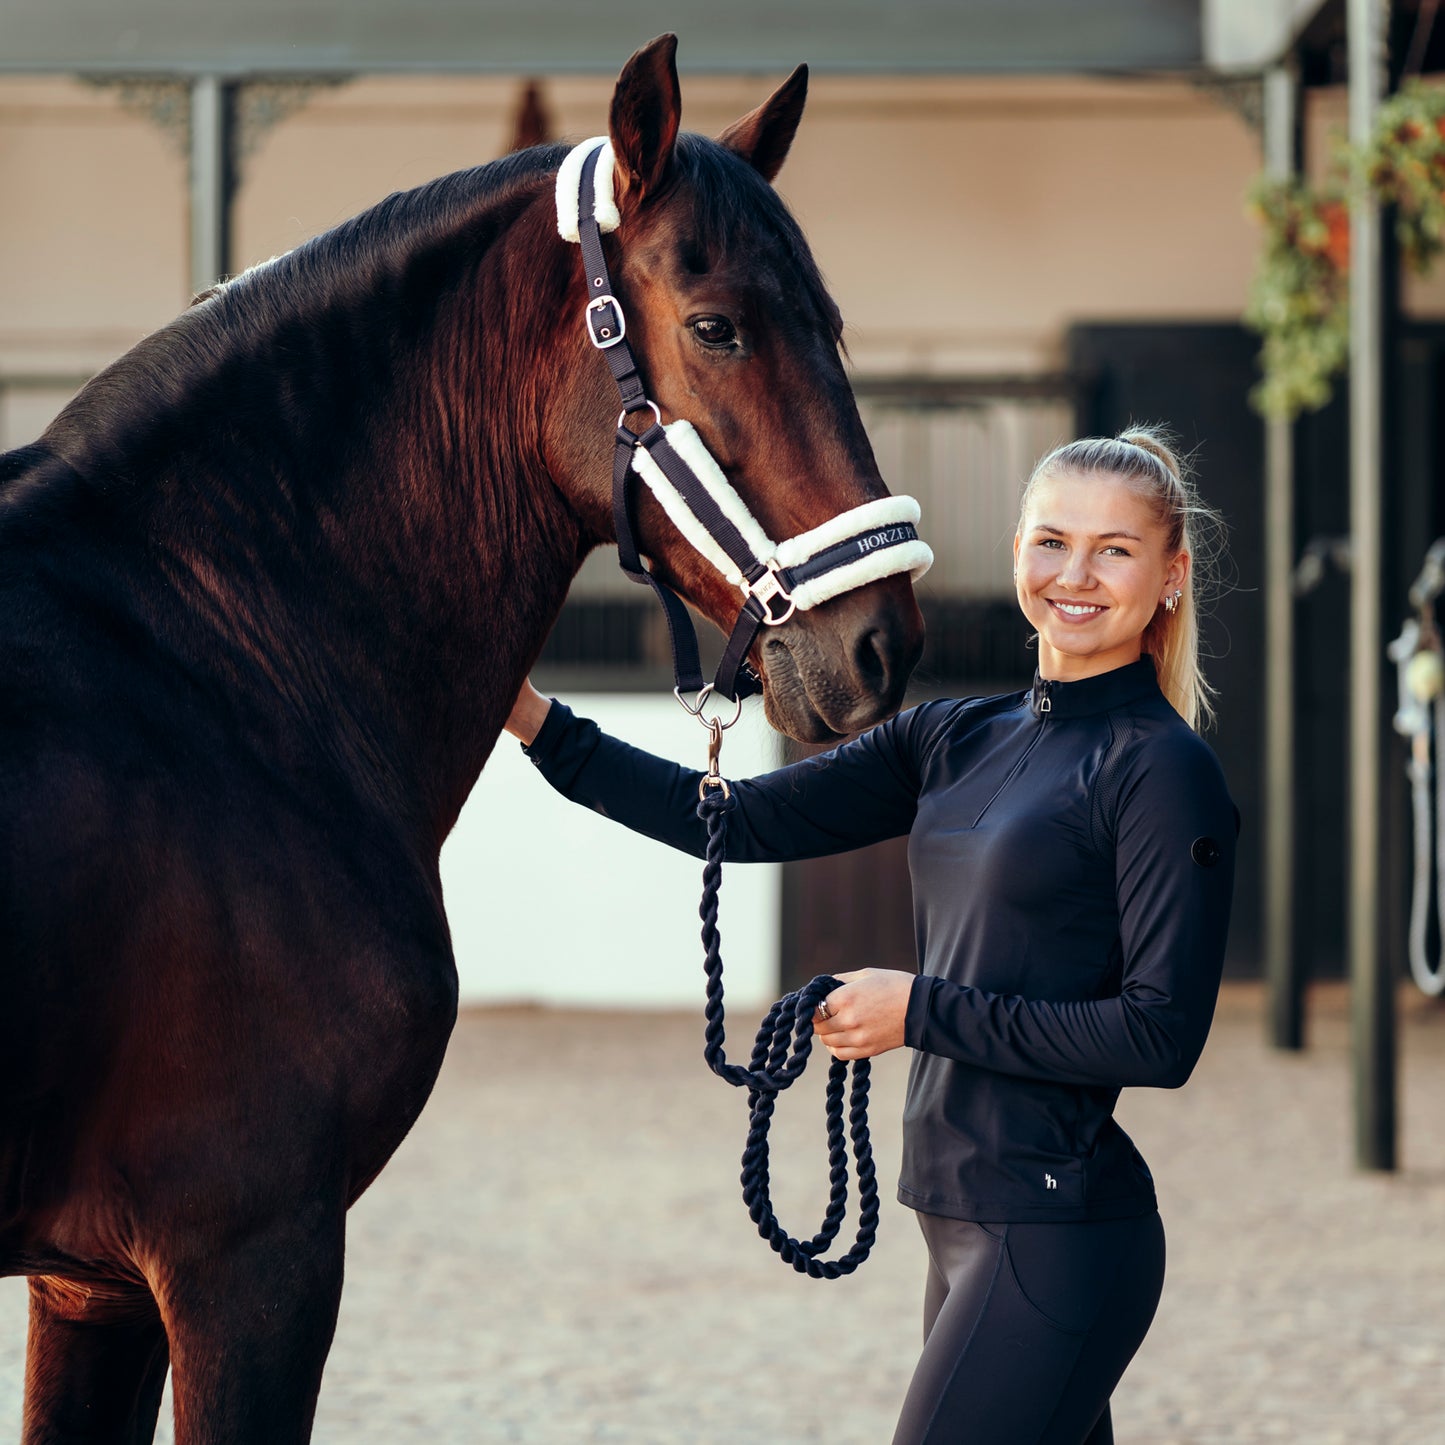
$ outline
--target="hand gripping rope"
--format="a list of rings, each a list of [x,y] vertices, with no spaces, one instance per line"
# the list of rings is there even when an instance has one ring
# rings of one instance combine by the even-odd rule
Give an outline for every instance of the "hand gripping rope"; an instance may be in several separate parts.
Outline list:
[[[712,691],[738,703],[762,687],[745,658],[759,631],[872,581],[906,571],[916,580],[932,565],[932,551],[918,536],[919,504],[905,496],[877,498],[779,544],[770,539],[687,420],[662,425],[660,408],[648,397],[607,265],[601,235],[618,229],[621,218],[613,196],[614,161],[610,144],[604,136],[575,146],[559,169],[556,192],[559,235],[581,246],[588,297],[582,317],[589,342],[603,355],[622,399],[614,447],[613,509],[620,564],[631,580],[650,586],[665,611],[671,638],[676,696],[710,731],[709,770],[699,789],[698,812],[708,831],[701,912],[707,982],[705,1058],[713,1073],[748,1092],[750,1121],[741,1177],[745,1204],[760,1233],[788,1264],[816,1279],[848,1275],[867,1257],[877,1232],[878,1194],[866,1115],[869,1062],[853,1062],[848,1121],[859,1192],[859,1224],[853,1249],[836,1261],[817,1258],[835,1241],[847,1212],[848,1168],[842,1111],[849,1064],[833,1060],[825,1093],[831,1196],[821,1229],[810,1241],[793,1240],[778,1223],[770,1202],[768,1132],[778,1095],[801,1076],[812,1048],[814,1010],[839,981],[823,975],[775,1003],[758,1031],[748,1068],[726,1061],[718,902],[731,792],[717,770],[724,722],[701,716]],[[682,601],[645,566],[638,548],[632,477],[643,480],[685,539],[742,593],[743,603],[713,683],[704,685],[693,624]],[[629,417],[650,410],[653,421],[640,435],[626,425]]]
[[[802,1075],[812,1048],[814,1010],[839,982],[824,974],[774,1003],[759,1029],[748,1068],[727,1062],[725,1051],[724,1005],[718,907],[731,791],[717,770],[723,725],[713,718],[710,726],[709,773],[700,784],[697,810],[708,832],[700,910],[707,977],[704,1057],[710,1069],[730,1084],[747,1088],[750,1117],[740,1176],[745,1204],[761,1235],[788,1265],[810,1277],[834,1279],[852,1273],[867,1258],[876,1236],[879,1211],[877,1183],[867,1119],[869,1060],[854,1060],[847,1118],[858,1185],[858,1225],[853,1247],[836,1261],[818,1258],[835,1241],[847,1212],[848,1151],[844,1136],[843,1103],[849,1064],[836,1058],[830,1063],[825,1104],[830,1173],[830,1200],[820,1230],[807,1242],[790,1237],[778,1222],[770,1201],[768,1132],[778,1096]]]

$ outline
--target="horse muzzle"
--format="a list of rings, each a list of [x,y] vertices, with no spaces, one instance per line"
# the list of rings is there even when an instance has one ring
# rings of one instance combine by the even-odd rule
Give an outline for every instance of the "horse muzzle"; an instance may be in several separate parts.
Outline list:
[[[816,743],[834,742],[864,730],[897,712],[922,651],[925,627],[907,577],[890,577],[834,599],[767,631],[756,648],[763,677],[765,711],[772,726],[802,741]]]

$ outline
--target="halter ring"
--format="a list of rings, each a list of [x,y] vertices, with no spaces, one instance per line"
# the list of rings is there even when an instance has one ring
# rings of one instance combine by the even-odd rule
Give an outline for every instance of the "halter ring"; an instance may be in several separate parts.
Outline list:
[[[698,693],[695,703],[689,703],[677,686],[672,691],[682,707],[705,727],[710,728],[716,723],[723,731],[731,727],[739,720],[742,709],[742,697],[737,698],[733,717],[726,722],[716,719],[703,717],[703,709],[708,699],[714,690],[714,684],[708,682]]]
[[[617,429],[620,433],[625,430],[624,423],[627,417],[642,409],[638,407],[630,411],[625,408],[620,412],[617,424]],[[650,408],[654,416],[656,425],[662,426],[660,410],[656,403],[648,399],[643,398],[645,405]]]

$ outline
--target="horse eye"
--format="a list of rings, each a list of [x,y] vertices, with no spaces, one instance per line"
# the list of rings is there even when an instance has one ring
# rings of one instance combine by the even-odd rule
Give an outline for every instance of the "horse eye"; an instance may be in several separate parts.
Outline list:
[[[737,341],[736,331],[732,323],[724,317],[716,316],[708,316],[697,319],[691,323],[694,334],[704,345],[717,348],[728,347]]]

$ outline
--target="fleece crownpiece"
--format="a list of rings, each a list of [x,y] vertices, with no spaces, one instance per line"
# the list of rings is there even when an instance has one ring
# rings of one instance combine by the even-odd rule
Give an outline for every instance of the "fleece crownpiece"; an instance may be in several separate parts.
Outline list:
[[[609,139],[605,136],[592,138],[575,147],[564,160],[558,172],[556,187],[557,228],[562,239],[580,245],[579,214],[579,197],[582,169],[590,154],[600,146],[601,150],[594,172],[594,215],[600,231],[607,233],[616,230],[620,224],[620,215],[614,195],[615,167],[613,151]]]

